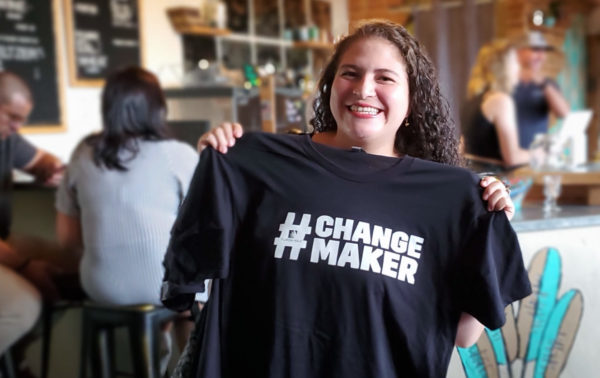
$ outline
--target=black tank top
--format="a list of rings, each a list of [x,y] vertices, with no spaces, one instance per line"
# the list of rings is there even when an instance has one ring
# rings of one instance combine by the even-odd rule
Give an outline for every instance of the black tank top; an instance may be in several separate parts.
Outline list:
[[[465,105],[461,113],[461,123],[462,133],[464,137],[465,145],[464,145],[466,153],[482,157],[502,160],[498,138],[494,124],[488,121],[483,114],[481,108],[484,92],[469,100]]]

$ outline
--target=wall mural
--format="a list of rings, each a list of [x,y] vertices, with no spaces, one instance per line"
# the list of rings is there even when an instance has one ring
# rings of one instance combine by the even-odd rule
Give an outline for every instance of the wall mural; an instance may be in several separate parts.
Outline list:
[[[565,55],[566,64],[564,68],[557,77],[558,84],[569,103],[572,110],[580,110],[586,108],[586,78],[586,74],[587,70],[586,65],[587,58],[586,43],[586,20],[584,15],[579,14],[574,16],[570,27],[566,32],[562,49]]]
[[[476,344],[468,348],[457,348],[460,356],[466,377],[471,378],[519,377],[523,378],[538,377],[558,377],[566,364],[572,346],[575,340],[583,313],[583,296],[578,289],[569,289],[559,297],[561,278],[561,260],[559,252],[553,248],[545,248],[535,254],[528,269],[533,293],[519,302],[517,318],[512,304],[506,308],[506,323],[501,329],[495,330],[486,329]]]

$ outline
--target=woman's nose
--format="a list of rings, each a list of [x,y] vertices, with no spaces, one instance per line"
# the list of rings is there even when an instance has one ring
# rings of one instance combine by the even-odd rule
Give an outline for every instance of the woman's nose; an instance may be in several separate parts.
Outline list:
[[[365,98],[373,96],[375,92],[375,86],[373,80],[367,77],[365,77],[358,81],[353,91],[353,93],[361,98]]]

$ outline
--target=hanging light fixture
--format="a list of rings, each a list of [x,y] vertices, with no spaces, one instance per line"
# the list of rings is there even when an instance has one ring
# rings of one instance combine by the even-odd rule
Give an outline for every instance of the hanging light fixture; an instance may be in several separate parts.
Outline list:
[[[532,23],[536,26],[540,26],[543,24],[544,20],[544,13],[542,10],[538,9],[534,11],[532,17]]]

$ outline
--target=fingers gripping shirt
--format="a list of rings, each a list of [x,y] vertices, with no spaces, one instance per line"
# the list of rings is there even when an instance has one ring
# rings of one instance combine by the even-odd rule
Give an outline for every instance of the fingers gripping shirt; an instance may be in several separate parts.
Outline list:
[[[215,279],[205,313],[197,376],[346,377],[444,376],[447,368],[460,315],[465,310],[492,328],[502,324],[505,304],[529,294],[529,283],[514,232],[503,213],[488,213],[482,204],[477,178],[465,170],[407,157],[400,159],[370,155],[359,151],[345,151],[313,143],[307,136],[256,134],[246,134],[226,156],[207,148],[201,157],[193,182],[173,231],[165,262],[165,304],[181,308],[191,305],[193,293],[207,277]]]

